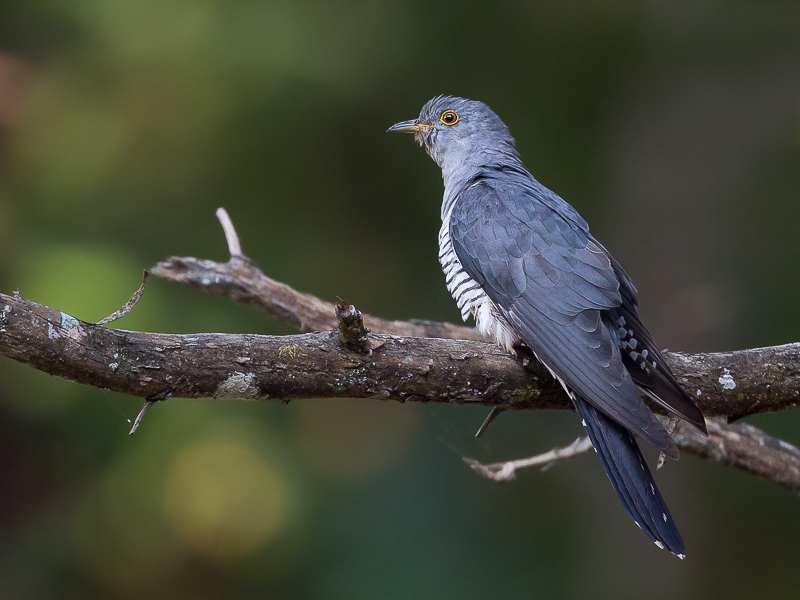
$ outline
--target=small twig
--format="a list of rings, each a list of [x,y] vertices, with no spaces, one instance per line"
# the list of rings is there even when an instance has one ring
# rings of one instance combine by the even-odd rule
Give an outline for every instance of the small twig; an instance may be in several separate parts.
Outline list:
[[[228,246],[229,252],[232,258],[243,256],[238,235],[227,212],[224,208],[217,208],[216,215],[223,229]]]
[[[593,447],[588,437],[580,437],[568,446],[551,450],[533,457],[503,462],[488,464],[483,464],[476,460],[464,457],[464,460],[475,472],[488,479],[499,482],[511,481],[515,479],[518,470],[539,466],[546,468],[558,461],[560,461],[586,452]]]
[[[153,405],[155,404],[156,400],[147,400],[138,414],[134,422],[130,431],[129,430],[129,435],[133,435],[137,430],[143,419]]]
[[[671,416],[666,419],[665,428],[668,433],[672,435],[679,423],[679,419],[675,416]],[[658,457],[656,466],[656,470],[660,470],[664,466],[666,459],[666,455],[662,450]],[[661,417],[662,422],[663,424],[665,419]]]
[[[172,397],[172,392],[168,390],[163,390],[147,398],[144,405],[137,416],[129,433],[130,436],[137,431],[144,417],[155,403],[164,401]]]
[[[494,406],[491,410],[475,434],[476,439],[480,437],[484,434],[488,427],[500,413],[505,411],[505,408]]]
[[[104,325],[117,320],[129,314],[140,299],[145,289],[149,274],[148,270],[144,270],[140,287],[125,304],[124,306],[96,323],[98,325]]]

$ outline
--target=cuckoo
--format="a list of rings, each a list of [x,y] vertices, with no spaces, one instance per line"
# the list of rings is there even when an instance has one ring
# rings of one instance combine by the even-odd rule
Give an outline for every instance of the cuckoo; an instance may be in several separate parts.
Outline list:
[[[586,222],[569,203],[537,181],[524,166],[506,125],[485,103],[441,95],[426,103],[417,119],[396,123],[389,131],[411,133],[442,170],[444,186],[438,254],[448,286],[465,320],[472,316],[479,331],[508,350],[527,346],[565,389],[625,510],[656,545],[684,558],[685,546],[634,437],[647,441],[672,458],[679,457],[676,443],[641,398],[646,397],[706,433],[704,418],[689,395],[680,386],[638,315],[637,289],[618,262],[590,233]]]

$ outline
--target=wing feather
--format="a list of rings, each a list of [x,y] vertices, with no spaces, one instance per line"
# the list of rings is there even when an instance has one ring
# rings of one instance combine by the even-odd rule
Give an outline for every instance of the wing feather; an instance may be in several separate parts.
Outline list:
[[[555,208],[533,193],[520,194],[520,187],[490,179],[484,179],[465,189],[457,200],[450,217],[450,232],[454,249],[464,269],[482,288],[541,361],[570,389],[581,395],[602,412],[672,456],[678,455],[675,444],[642,400],[623,361],[605,314],[621,306],[628,289],[621,285],[613,260],[589,234],[584,222],[568,220]]]

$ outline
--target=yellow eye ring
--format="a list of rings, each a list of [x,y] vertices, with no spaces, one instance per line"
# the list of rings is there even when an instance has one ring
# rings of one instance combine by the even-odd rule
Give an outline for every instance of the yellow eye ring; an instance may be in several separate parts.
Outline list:
[[[459,120],[459,115],[455,111],[451,110],[445,110],[440,117],[440,122],[446,125],[451,126],[456,124]]]

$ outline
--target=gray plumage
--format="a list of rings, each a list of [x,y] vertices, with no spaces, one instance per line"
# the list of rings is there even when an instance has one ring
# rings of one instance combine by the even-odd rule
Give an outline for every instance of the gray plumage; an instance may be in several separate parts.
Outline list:
[[[636,287],[618,263],[590,233],[588,226],[573,207],[541,184],[525,169],[505,124],[483,102],[440,96],[429,101],[415,120],[398,123],[389,130],[411,132],[441,168],[445,185],[439,241],[441,262],[448,287],[464,317],[474,316],[479,329],[509,350],[523,341],[561,383],[572,399],[617,494],[634,520],[657,544],[683,557],[683,543],[631,432],[677,459],[677,446],[640,397],[639,390],[681,418],[706,431],[702,415],[668,369],[659,350],[637,315]]]

